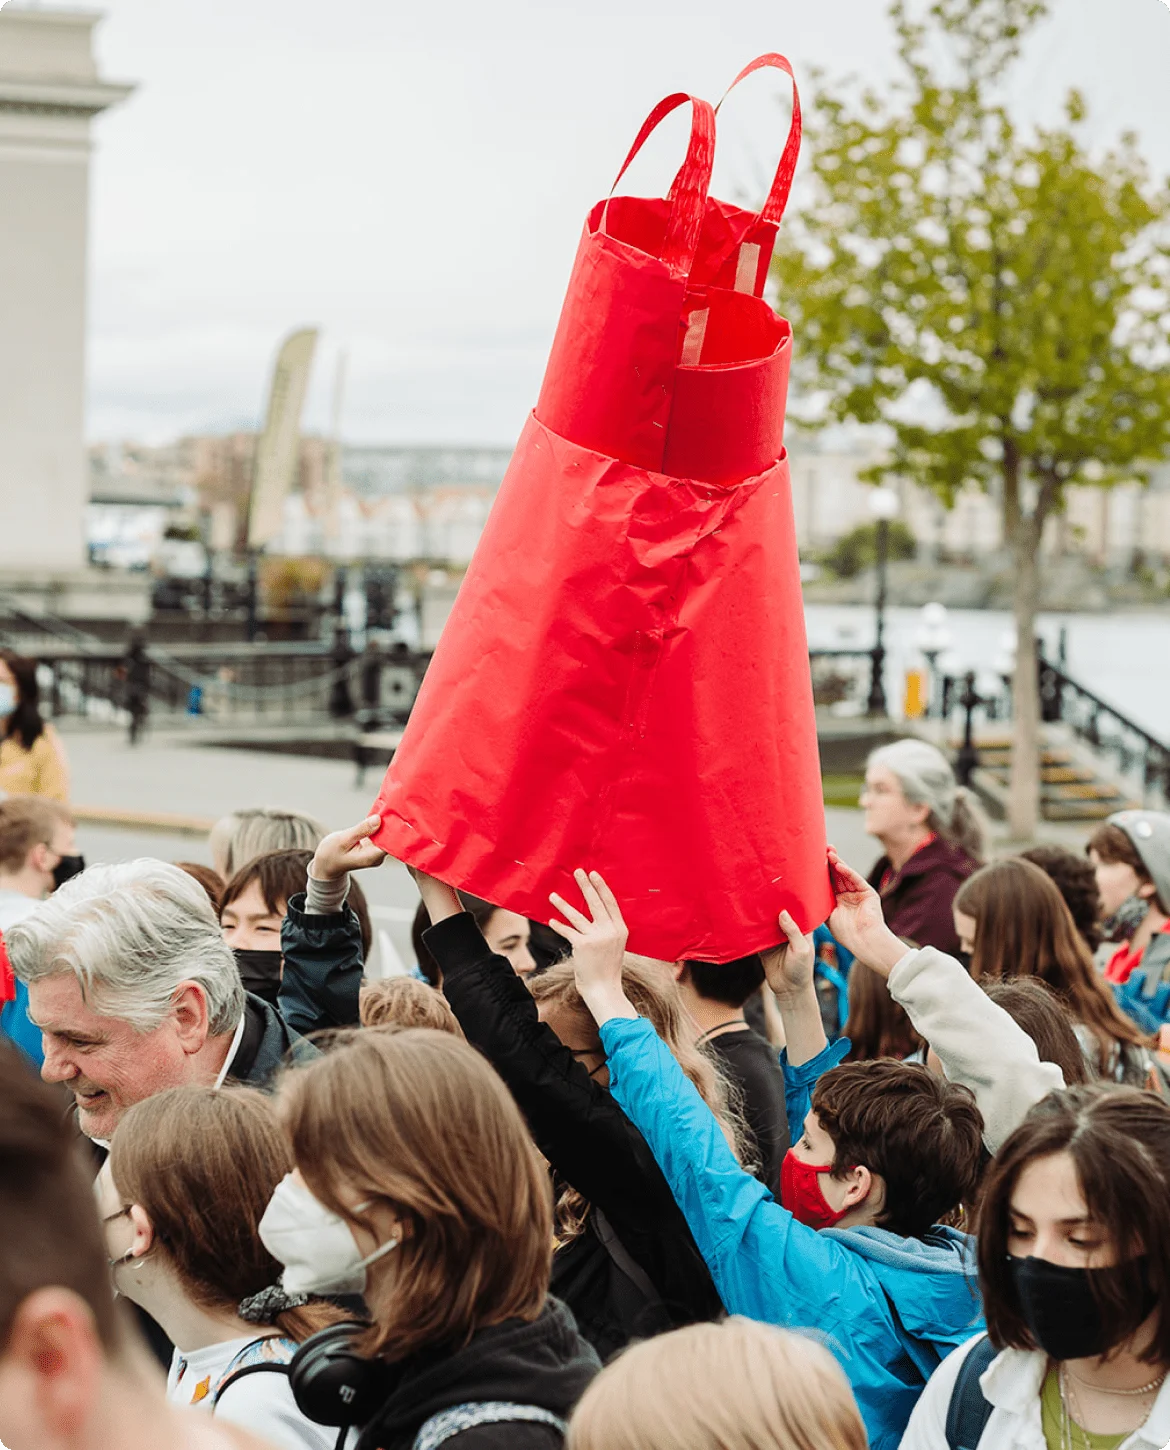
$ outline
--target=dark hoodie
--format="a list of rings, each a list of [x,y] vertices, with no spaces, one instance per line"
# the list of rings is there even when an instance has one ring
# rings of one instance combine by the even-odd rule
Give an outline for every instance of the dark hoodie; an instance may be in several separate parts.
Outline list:
[[[355,1450],[410,1450],[421,1427],[435,1414],[456,1406],[486,1402],[506,1402],[543,1409],[565,1421],[600,1366],[595,1352],[578,1334],[572,1315],[559,1301],[550,1297],[538,1319],[530,1323],[514,1319],[478,1332],[465,1347],[453,1353],[426,1349],[394,1367],[396,1386],[373,1421],[362,1429]],[[552,1426],[541,1423],[516,1421],[482,1425],[458,1432],[445,1443],[452,1450],[559,1450],[563,1436]]]
[[[953,921],[952,904],[961,884],[979,868],[979,864],[958,845],[936,836],[913,854],[900,870],[893,872],[888,856],[880,857],[869,875],[869,884],[879,891],[885,922],[894,934],[920,947],[930,946],[952,956],[958,954],[959,944]]]

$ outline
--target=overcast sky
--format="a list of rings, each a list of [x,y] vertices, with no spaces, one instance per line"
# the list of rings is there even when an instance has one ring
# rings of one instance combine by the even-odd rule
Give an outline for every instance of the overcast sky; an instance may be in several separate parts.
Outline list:
[[[893,76],[891,35],[880,0],[540,0],[415,0],[107,0],[97,43],[104,73],[139,85],[132,99],[96,122],[92,222],[89,435],[162,441],[179,433],[256,426],[277,341],[293,326],[316,323],[323,330],[306,411],[309,427],[327,427],[336,355],[349,354],[343,432],[350,441],[512,441],[533,402],[585,210],[606,189],[643,114],[666,91],[686,88],[716,100],[738,67],[763,49],[785,50],[805,76],[813,65],[882,85]],[[1133,126],[1158,170],[1170,173],[1170,11],[1165,0],[1055,0],[1055,17],[1034,37],[1014,89],[1022,114],[1052,120],[1070,84],[1087,91],[1101,142]],[[716,192],[748,194],[770,170],[782,140],[781,77],[769,71],[751,80],[722,114]],[[660,190],[680,152],[680,130],[670,130],[635,173],[636,190]]]

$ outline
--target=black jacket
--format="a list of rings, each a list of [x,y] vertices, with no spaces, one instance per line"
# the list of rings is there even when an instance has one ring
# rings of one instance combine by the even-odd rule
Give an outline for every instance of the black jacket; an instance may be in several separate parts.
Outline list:
[[[373,1421],[362,1430],[355,1450],[409,1450],[421,1426],[435,1414],[455,1406],[492,1401],[535,1406],[565,1420],[600,1366],[595,1353],[578,1333],[570,1312],[551,1297],[538,1319],[529,1324],[514,1319],[478,1332],[464,1348],[451,1352],[426,1350],[393,1367],[394,1388]],[[508,1422],[465,1429],[446,1442],[445,1450],[558,1450],[563,1438],[554,1426],[532,1422]]]
[[[790,1145],[783,1074],[775,1049],[749,1026],[707,1037],[706,1045],[718,1058],[725,1075],[741,1096],[744,1117],[758,1166],[756,1175],[778,1200],[781,1165]]]
[[[443,989],[469,1041],[482,1050],[509,1086],[537,1145],[558,1176],[593,1206],[584,1234],[559,1251],[554,1260],[553,1291],[573,1309],[582,1333],[605,1359],[634,1338],[723,1315],[723,1305],[673,1195],[646,1142],[610,1095],[538,1017],[535,1000],[504,957],[491,954],[473,918],[465,912],[428,929],[423,939],[443,972]]]
[[[290,1028],[301,1035],[322,1029],[355,1026],[359,1023],[359,997],[363,971],[363,955],[360,925],[354,912],[346,905],[337,913],[307,915],[305,911],[305,893],[294,894],[289,900],[281,932],[281,951],[285,962],[278,998],[279,1014]]]

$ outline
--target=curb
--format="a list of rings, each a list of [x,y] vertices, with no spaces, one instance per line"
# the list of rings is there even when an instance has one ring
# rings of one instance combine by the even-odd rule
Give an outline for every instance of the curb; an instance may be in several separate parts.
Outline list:
[[[176,834],[206,836],[215,824],[213,819],[199,816],[161,812],[127,810],[114,807],[71,805],[69,808],[76,822],[125,828],[162,831]]]

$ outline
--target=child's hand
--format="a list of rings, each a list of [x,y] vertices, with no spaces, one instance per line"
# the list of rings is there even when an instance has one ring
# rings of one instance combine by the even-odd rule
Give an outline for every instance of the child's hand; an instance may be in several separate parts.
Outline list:
[[[625,998],[622,986],[622,967],[628,934],[618,903],[599,873],[578,869],[573,873],[591,916],[586,916],[557,893],[552,893],[549,898],[567,920],[551,919],[549,925],[570,943],[577,987],[583,999],[599,1024],[613,1016],[637,1016]]]
[[[761,954],[768,986],[780,1002],[797,999],[812,988],[815,963],[814,939],[802,933],[790,914],[784,910],[778,919],[788,941],[767,953]]]
[[[380,827],[380,816],[371,815],[357,825],[327,835],[317,847],[307,873],[318,881],[331,881],[339,879],[352,871],[380,866],[386,857],[386,853],[367,839]]]
[[[879,895],[858,873],[842,861],[834,848],[828,849],[828,861],[836,904],[828,920],[829,929],[836,941],[881,975],[888,976],[893,967],[905,955],[907,948],[890,930],[885,922]]]

